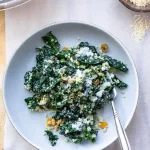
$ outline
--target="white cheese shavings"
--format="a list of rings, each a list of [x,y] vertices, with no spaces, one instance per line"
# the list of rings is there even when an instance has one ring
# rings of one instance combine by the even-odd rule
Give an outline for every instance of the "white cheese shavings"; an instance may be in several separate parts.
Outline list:
[[[86,119],[83,119],[83,123],[88,125],[91,121],[93,119],[88,118],[84,118]]]
[[[89,87],[92,83],[92,79],[91,78],[87,78],[89,79],[86,79],[86,87]]]
[[[97,96],[101,98],[103,94],[103,93],[106,88],[111,86],[111,83],[109,82],[105,82],[101,85],[100,89],[101,90],[97,92],[96,95]]]
[[[137,6],[141,6],[145,7],[150,4],[150,0],[130,0],[131,2]]]
[[[70,79],[77,82],[81,82],[82,80],[85,76],[85,75],[84,71],[82,71],[78,69],[76,72],[75,76],[72,78]]]
[[[88,87],[92,84],[92,80],[98,77],[96,76],[98,75],[93,75],[93,76],[86,79],[86,87]]]
[[[111,86],[111,83],[109,82],[104,82],[101,87],[101,88],[99,89],[104,90],[108,87]]]
[[[105,119],[101,116],[98,118],[99,122],[103,122],[104,120]]]
[[[39,104],[40,105],[45,105],[47,103],[47,99],[44,99],[40,101]]]
[[[100,69],[103,71],[111,69],[110,68],[110,67],[108,63],[109,62],[106,62],[102,64],[102,68]]]
[[[64,85],[64,88],[67,89],[72,85],[70,83],[66,83],[68,84]]]
[[[94,102],[98,99],[96,96],[91,96],[91,101]],[[102,95],[102,94],[101,93],[101,95]]]
[[[65,130],[65,134],[69,133],[69,130]]]
[[[140,43],[143,39],[144,40],[145,35],[147,30],[148,30],[149,26],[149,24],[145,18],[146,17],[143,17],[139,15],[138,15],[134,17],[134,22],[132,26],[131,27],[133,28],[133,32],[131,36],[132,40],[136,42],[136,43]]]
[[[49,98],[45,96],[43,96],[43,97],[38,104],[40,105],[44,105],[48,102]]]
[[[50,64],[54,63],[53,62],[52,60],[46,60],[45,58],[44,62],[46,62]]]
[[[59,102],[57,104],[58,106],[62,106],[60,105],[63,103]]]
[[[96,95],[97,96],[101,98],[103,94],[104,90],[101,90],[97,92]]]
[[[110,80],[111,79],[114,78],[114,74],[110,73],[107,72],[107,78],[108,76]]]
[[[87,127],[87,131],[91,131],[91,127]]]
[[[92,134],[92,138],[96,138],[96,134]]]
[[[72,142],[76,142],[78,140],[76,139],[72,139]]]
[[[75,76],[81,78],[83,78],[85,75],[86,74],[82,71],[78,69],[77,70]]]
[[[75,122],[77,123],[72,124],[72,128],[74,128],[76,130],[81,131],[82,129],[83,123],[79,121]]]
[[[93,56],[94,55],[93,52],[88,48],[90,47],[84,47],[80,48],[76,55],[76,57],[85,56]]]

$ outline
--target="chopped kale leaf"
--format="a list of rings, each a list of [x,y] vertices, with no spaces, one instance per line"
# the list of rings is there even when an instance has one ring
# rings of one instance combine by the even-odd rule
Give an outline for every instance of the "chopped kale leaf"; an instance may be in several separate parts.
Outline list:
[[[58,136],[53,134],[52,132],[47,130],[46,132],[45,130],[46,135],[48,136],[49,140],[50,141],[52,146],[55,146],[57,142],[58,138]]]
[[[53,32],[49,32],[48,34],[42,37],[43,41],[48,45],[54,50],[56,51],[54,52],[58,52],[60,48],[60,45],[57,39],[52,33]]]

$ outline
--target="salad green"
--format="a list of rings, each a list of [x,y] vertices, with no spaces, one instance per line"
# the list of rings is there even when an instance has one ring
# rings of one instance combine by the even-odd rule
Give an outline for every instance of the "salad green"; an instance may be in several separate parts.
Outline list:
[[[80,143],[86,140],[93,142],[95,142],[97,136],[98,130],[96,127],[96,121],[97,111],[101,109],[112,99],[111,94],[112,89],[116,86],[120,89],[126,88],[127,84],[120,80],[111,70],[117,70],[126,73],[128,69],[125,64],[118,60],[114,59],[109,56],[99,53],[96,47],[91,45],[87,42],[81,42],[78,46],[69,48],[64,48],[60,51],[60,45],[57,38],[50,32],[42,38],[45,43],[44,47],[37,48],[38,53],[36,56],[36,64],[31,71],[26,72],[24,78],[24,87],[30,92],[34,93],[33,97],[26,98],[25,101],[30,111],[46,111],[55,110],[55,114],[52,118],[53,122],[49,121],[49,127],[52,125],[57,125],[57,129],[59,133],[69,139],[75,143]],[[51,128],[47,129],[46,133],[53,147],[56,143],[58,137],[52,133]],[[58,124],[58,120],[60,122],[61,119],[61,123]]]

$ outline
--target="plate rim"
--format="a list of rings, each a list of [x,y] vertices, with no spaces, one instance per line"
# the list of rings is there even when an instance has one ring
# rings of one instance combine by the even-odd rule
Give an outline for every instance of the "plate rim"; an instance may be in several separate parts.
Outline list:
[[[15,122],[13,122],[11,118],[11,113],[10,115],[7,107],[5,98],[4,94],[5,92],[5,88],[6,76],[10,65],[15,55],[19,50],[24,43],[33,36],[39,32],[45,29],[56,25],[69,24],[73,23],[74,24],[85,25],[100,30],[115,40],[124,50],[124,51],[127,55],[130,61],[133,68],[133,70],[135,74],[136,78],[135,78],[137,86],[137,91],[135,92],[136,98],[136,103],[134,104],[134,108],[131,113],[131,114],[126,122],[125,126],[124,124],[124,129],[126,129],[130,123],[135,113],[137,107],[139,96],[139,79],[135,63],[134,62],[132,57],[127,49],[122,43],[119,39],[110,32],[102,27],[93,23],[91,23],[83,21],[59,21],[57,22],[51,23],[40,28],[34,31],[28,36],[21,43],[15,50],[12,54],[12,55],[7,64],[4,73],[2,84],[2,97],[3,101],[7,116],[10,122],[14,128],[23,139],[32,146],[38,149],[42,149],[42,148],[38,146],[27,138],[28,137],[24,136],[15,124]],[[116,135],[113,140],[110,141],[109,144],[108,144],[101,148],[103,149],[109,146],[118,139],[118,135]]]

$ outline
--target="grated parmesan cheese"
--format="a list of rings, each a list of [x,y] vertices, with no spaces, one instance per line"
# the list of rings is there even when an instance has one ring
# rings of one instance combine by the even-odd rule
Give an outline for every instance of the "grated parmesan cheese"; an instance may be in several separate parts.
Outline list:
[[[149,25],[146,19],[144,19],[146,18],[139,15],[136,15],[134,18],[134,22],[132,26],[131,27],[133,28],[133,32],[131,36],[131,37],[133,40],[134,41],[137,43],[140,43],[143,39],[144,41],[145,33],[146,35],[146,30],[148,30],[149,26]]]
[[[145,7],[150,4],[150,0],[130,0],[131,2],[137,6],[141,6]]]

